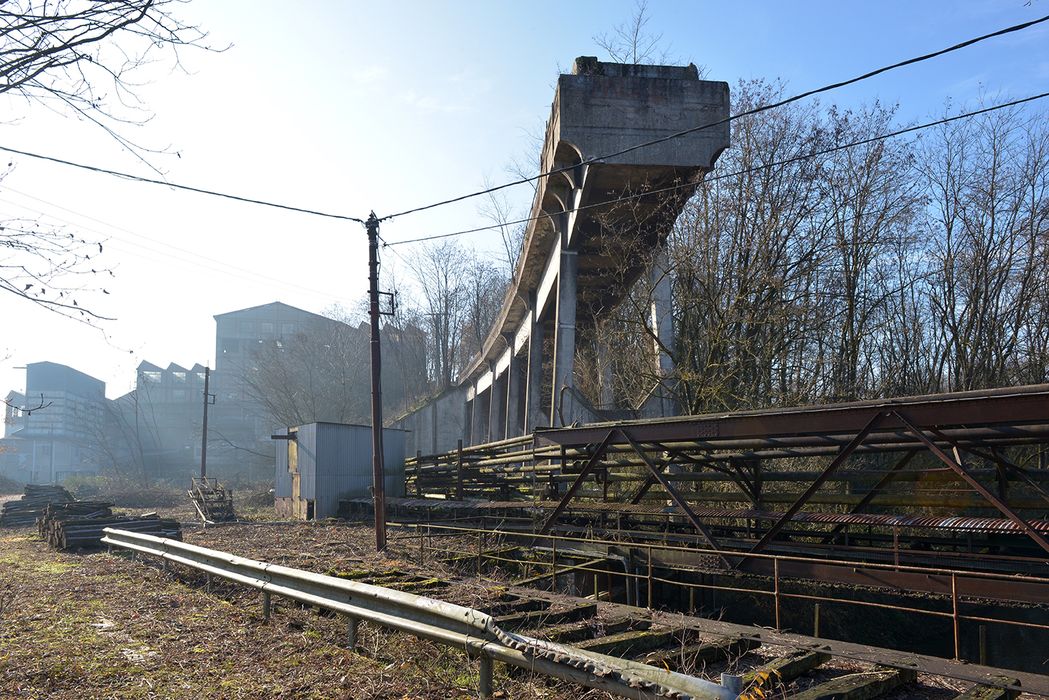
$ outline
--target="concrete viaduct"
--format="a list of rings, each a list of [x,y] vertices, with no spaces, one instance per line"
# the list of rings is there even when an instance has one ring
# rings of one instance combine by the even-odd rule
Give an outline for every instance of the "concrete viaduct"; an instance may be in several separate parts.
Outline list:
[[[590,422],[610,415],[591,406],[575,388],[576,330],[597,325],[621,302],[633,284],[644,283],[651,305],[648,319],[655,376],[673,371],[672,360],[664,350],[674,345],[670,282],[663,247],[668,232],[695,186],[729,144],[729,124],[723,124],[612,157],[602,156],[729,116],[729,92],[727,83],[700,80],[695,66],[629,65],[598,62],[594,57],[576,58],[572,72],[559,77],[540,160],[541,172],[562,171],[539,181],[521,254],[498,316],[483,346],[453,386],[393,424],[410,431],[407,450],[430,454],[453,449],[460,438],[466,446],[530,433],[536,427]],[[674,407],[657,385],[644,405],[632,408],[643,417],[674,415]],[[606,409],[611,401],[610,373],[603,371],[600,402]],[[598,345],[598,356],[610,350]]]

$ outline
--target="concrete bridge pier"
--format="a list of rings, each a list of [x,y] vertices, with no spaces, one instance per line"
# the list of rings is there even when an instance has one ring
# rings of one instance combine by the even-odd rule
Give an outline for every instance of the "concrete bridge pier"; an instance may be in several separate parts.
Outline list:
[[[515,343],[516,339],[513,334],[504,334],[504,338],[510,350],[505,377],[506,387],[505,420],[503,437],[508,438],[523,434],[522,407],[524,377],[522,372],[520,355]]]
[[[656,252],[649,270],[650,298],[649,330],[652,339],[655,376],[658,383],[648,403],[642,410],[646,417],[665,417],[677,415],[678,407],[672,396],[671,388],[667,383],[674,373],[674,362],[672,354],[676,338],[673,318],[672,297],[672,283],[670,263],[666,246],[662,244]]]
[[[489,365],[493,380],[489,392],[489,398],[488,441],[501,440],[505,435],[505,422],[506,390],[507,384],[505,375],[499,375],[496,370],[496,364],[493,360]]]
[[[525,427],[523,433],[531,433],[537,426],[546,425],[546,419],[545,412],[542,406],[542,391],[544,332],[543,324],[539,316],[539,310],[535,293],[530,293],[530,303],[529,318],[527,322],[529,333],[527,349]]]
[[[561,247],[557,283],[555,336],[554,343],[552,394],[548,425],[553,426],[571,425],[578,417],[577,403],[574,394],[574,362],[576,346],[578,252],[571,247],[571,232],[569,214],[562,213],[558,215]]]

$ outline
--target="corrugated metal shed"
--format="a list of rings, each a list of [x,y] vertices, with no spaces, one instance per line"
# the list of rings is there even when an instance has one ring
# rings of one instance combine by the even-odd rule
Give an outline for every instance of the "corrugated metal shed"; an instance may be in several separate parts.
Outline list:
[[[275,481],[275,495],[277,499],[290,499],[289,510],[295,518],[318,518],[335,517],[340,499],[369,497],[372,478],[371,427],[367,426],[326,423],[311,423],[289,429],[289,434],[294,434],[294,440],[286,440],[287,449],[277,449]],[[383,434],[385,470],[385,486],[387,497],[404,496],[404,430],[385,429]]]

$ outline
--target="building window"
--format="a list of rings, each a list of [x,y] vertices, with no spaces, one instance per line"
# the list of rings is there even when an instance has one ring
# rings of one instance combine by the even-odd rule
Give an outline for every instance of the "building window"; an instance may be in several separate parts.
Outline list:
[[[174,371],[172,375],[176,383],[185,383],[187,378],[186,372],[178,371]]]
[[[143,381],[151,383],[158,383],[161,381],[162,373],[159,371],[144,371],[140,374],[142,374]]]
[[[261,322],[261,333],[264,335],[273,335],[275,331],[274,323],[270,322]]]
[[[291,323],[284,323],[281,327],[281,332],[284,337],[291,337],[296,333],[296,328],[295,324]]]
[[[174,389],[172,393],[174,401],[185,401],[187,396],[186,390],[182,389]]]

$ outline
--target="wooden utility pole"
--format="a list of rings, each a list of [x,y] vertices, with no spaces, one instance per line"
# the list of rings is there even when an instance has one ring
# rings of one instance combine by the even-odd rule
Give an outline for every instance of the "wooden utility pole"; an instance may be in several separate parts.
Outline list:
[[[369,248],[369,273],[371,380],[373,494],[376,546],[378,552],[386,548],[386,533],[383,438],[380,339],[379,331],[380,315],[378,280],[378,244],[379,222],[373,211],[366,222]]]

